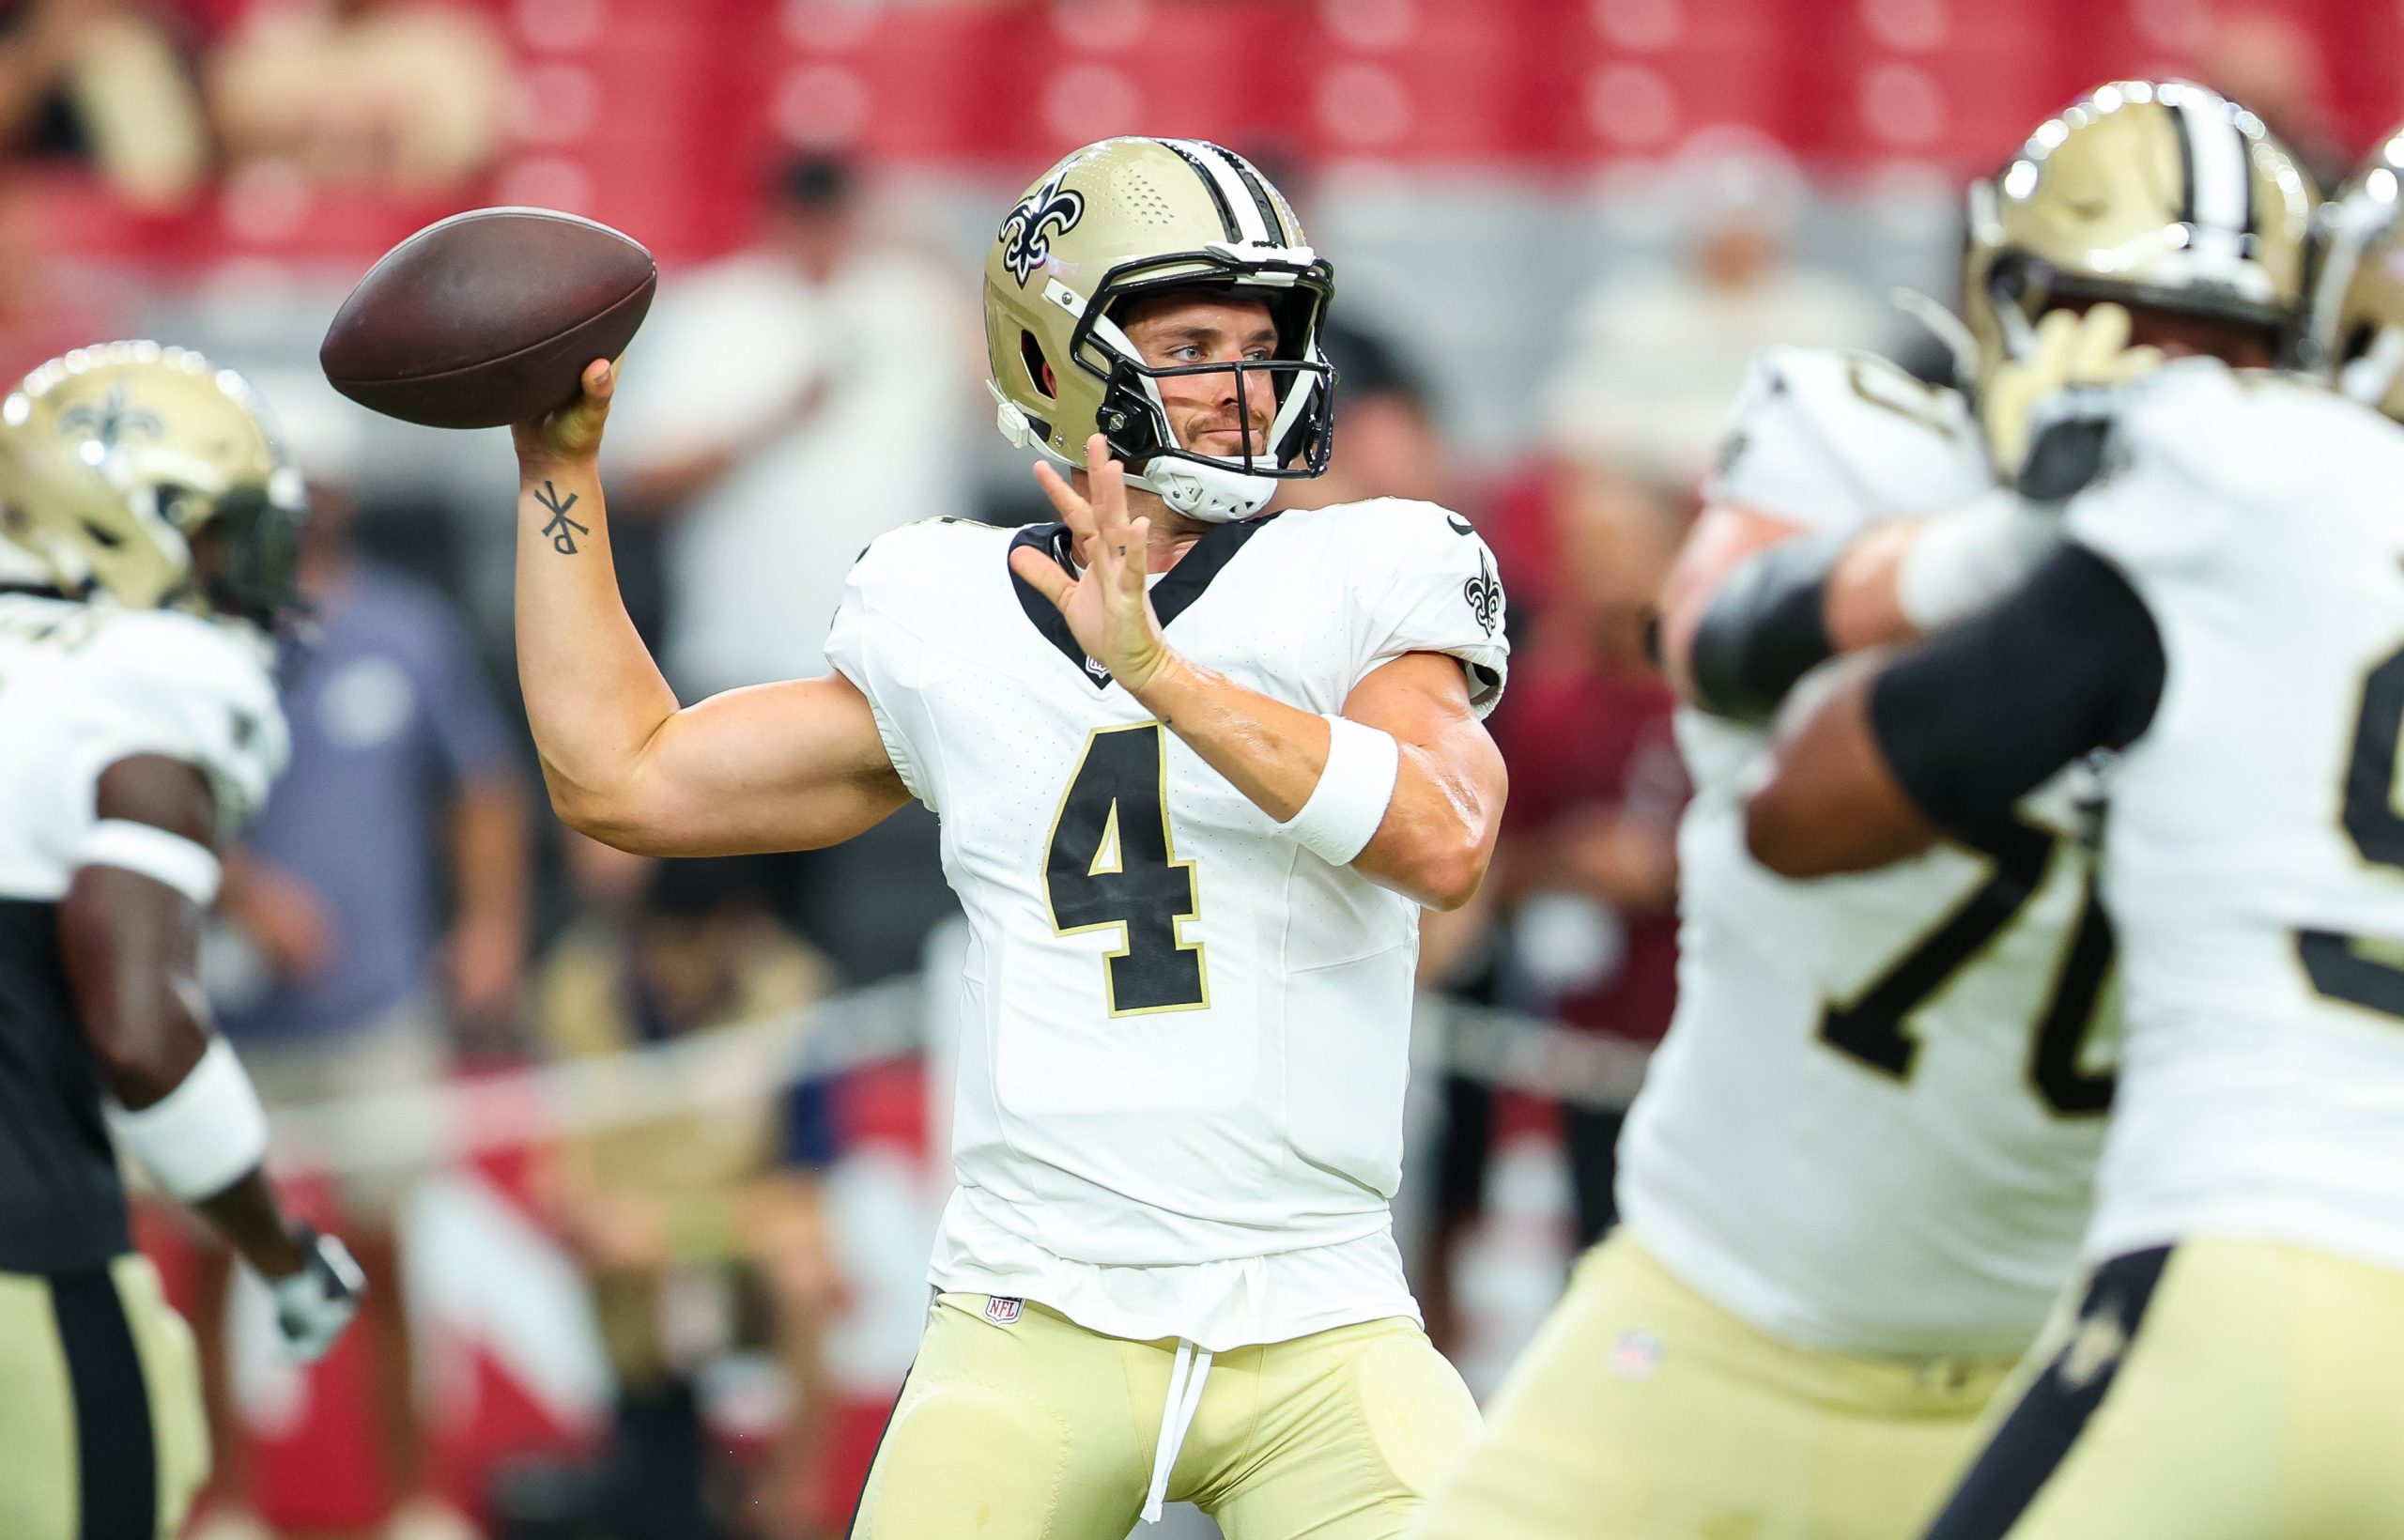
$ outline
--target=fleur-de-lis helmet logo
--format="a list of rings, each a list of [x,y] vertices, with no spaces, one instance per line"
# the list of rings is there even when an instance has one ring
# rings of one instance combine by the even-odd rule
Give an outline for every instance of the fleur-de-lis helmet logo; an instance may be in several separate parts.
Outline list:
[[[1007,215],[997,234],[1003,242],[1002,261],[1024,287],[1034,270],[1049,258],[1051,238],[1072,230],[1083,219],[1086,202],[1081,192],[1062,187],[1065,172],[1039,185]]]
[[[78,405],[62,412],[57,420],[60,429],[70,438],[97,442],[104,450],[114,450],[134,438],[159,439],[163,433],[163,424],[155,413],[131,407],[122,380],[112,384],[100,403]]]
[[[1479,574],[1464,581],[1463,590],[1464,596],[1483,632],[1490,638],[1494,633],[1503,603],[1503,591],[1489,561],[1481,553]]]

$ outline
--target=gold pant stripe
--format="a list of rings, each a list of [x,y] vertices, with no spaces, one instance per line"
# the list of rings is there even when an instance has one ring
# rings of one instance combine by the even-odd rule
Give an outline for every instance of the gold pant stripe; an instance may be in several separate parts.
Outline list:
[[[167,1305],[148,1260],[129,1255],[101,1270],[56,1276],[0,1272],[0,1443],[8,1477],[0,1482],[0,1534],[10,1540],[148,1540],[176,1533],[208,1470],[208,1456],[196,1360],[189,1332]]]
[[[1134,1525],[1148,1485],[1177,1344],[1130,1341],[1095,1333],[1032,1301],[988,1316],[985,1296],[945,1294],[933,1303],[918,1355],[871,1470],[852,1533],[859,1540],[917,1540],[957,1535],[987,1540],[1122,1540]],[[1412,1322],[1388,1318],[1218,1354],[1170,1475],[1168,1496],[1210,1511],[1230,1540],[1396,1540],[1477,1428],[1477,1409],[1457,1375]]]

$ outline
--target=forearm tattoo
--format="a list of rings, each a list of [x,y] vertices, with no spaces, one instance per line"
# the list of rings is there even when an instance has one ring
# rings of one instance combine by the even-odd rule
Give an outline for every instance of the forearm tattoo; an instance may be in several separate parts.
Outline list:
[[[576,535],[590,533],[589,526],[568,517],[569,510],[579,500],[578,494],[570,493],[562,500],[551,483],[547,480],[540,490],[534,494],[536,500],[554,516],[539,532],[551,541],[555,550],[565,555],[577,554]]]

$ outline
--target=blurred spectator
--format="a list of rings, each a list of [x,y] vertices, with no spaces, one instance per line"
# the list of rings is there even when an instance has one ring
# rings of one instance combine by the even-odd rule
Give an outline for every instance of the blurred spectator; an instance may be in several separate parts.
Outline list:
[[[1649,659],[1645,639],[1658,588],[1677,544],[1676,523],[1657,499],[1633,481],[1577,480],[1558,504],[1561,582],[1514,670],[1511,693],[1496,719],[1497,737],[1514,774],[1498,865],[1502,901],[1511,908],[1513,972],[1533,997],[1528,1003],[1569,1024],[1650,1046],[1666,1031],[1675,1001],[1675,832],[1687,787],[1671,731],[1672,699]],[[1582,1250],[1610,1225],[1620,1112],[1564,1105],[1562,1114],[1577,1200],[1578,1243]]]
[[[686,700],[736,686],[826,672],[823,645],[851,564],[869,540],[905,522],[966,512],[963,447],[969,335],[959,280],[873,233],[848,162],[811,157],[787,164],[774,177],[761,236],[748,249],[668,282],[631,354],[610,424],[609,449],[626,469],[636,507],[669,519],[666,670]]]
[[[344,420],[334,417],[299,439],[315,510],[300,547],[300,583],[315,609],[315,638],[287,664],[284,701],[293,738],[291,765],[229,858],[221,911],[229,932],[210,971],[223,1022],[269,1105],[309,1103],[431,1084],[443,1076],[452,1052],[446,1017],[492,1035],[515,1024],[526,938],[529,866],[528,797],[508,731],[474,659],[467,624],[439,594],[357,555],[349,544],[348,453],[331,445]],[[401,1500],[390,1533],[414,1540],[467,1533],[432,1493],[418,1414],[395,1232],[413,1171],[365,1170],[341,1180],[345,1232],[371,1282],[366,1326],[384,1473]],[[248,1498],[232,1420],[220,1416],[221,1502],[237,1510]],[[220,1359],[222,1311],[211,1301],[195,1311],[209,1355]]]
[[[2324,195],[2334,192],[2350,169],[2349,154],[2335,132],[2326,100],[2327,80],[2323,57],[2311,31],[2295,18],[2264,9],[2225,12],[2214,19],[2199,75],[2205,82],[2255,113],[2288,146]]]
[[[1715,130],[1700,134],[1662,172],[1663,187],[1687,229],[1684,256],[1672,266],[1607,278],[1583,300],[1570,321],[1567,349],[1549,391],[1549,416],[1554,449],[1576,462],[1617,468],[1673,495],[1689,492],[1705,472],[1752,353],[1767,344],[1875,349],[1898,331],[1893,320],[1849,281],[1792,265],[1785,246],[1807,194],[1798,172],[1780,148],[1742,131]]]
[[[1445,454],[1421,375],[1406,362],[1395,344],[1381,332],[1332,314],[1321,330],[1322,347],[1337,375],[1336,402],[1339,426],[1327,472],[1318,478],[1287,483],[1279,500],[1283,507],[1325,507],[1379,497],[1441,500],[1446,497]]]
[[[563,1234],[591,1274],[598,1316],[619,1385],[615,1425],[589,1532],[630,1540],[702,1540],[727,1532],[725,1502],[710,1501],[733,1472],[713,1466],[695,1380],[711,1360],[736,1347],[773,1349],[789,1382],[792,1427],[776,1451],[757,1506],[771,1516],[770,1533],[794,1532],[816,1507],[812,1480],[824,1441],[824,1386],[818,1357],[819,1326],[841,1293],[821,1211],[819,1174],[833,1157],[822,1086],[786,1095],[763,1083],[755,1098],[584,1135],[561,1151],[548,1182]],[[566,1060],[618,1055],[797,1009],[818,993],[822,970],[736,880],[741,863],[651,862],[571,836],[568,860],[580,913],[551,950],[540,978],[538,1019],[546,1046]]]
[[[971,511],[966,459],[972,331],[959,278],[876,231],[848,162],[810,156],[782,165],[771,180],[761,236],[748,249],[670,282],[630,354],[606,451],[625,467],[626,509],[666,518],[664,669],[686,701],[735,686],[825,673],[824,640],[852,562],[875,536],[905,523]],[[933,817],[913,806],[855,840],[785,859],[769,881],[778,908],[856,983],[915,967],[927,930],[957,906],[941,878]]]
[[[0,142],[24,155],[70,157],[89,162],[120,196],[140,207],[178,205],[193,192],[206,170],[207,142],[198,98],[182,60],[146,8],[121,0],[17,0],[0,4]]]
[[[503,142],[511,60],[492,16],[473,7],[439,0],[295,0],[254,6],[208,62],[208,92],[212,116],[231,165],[283,162],[296,166],[314,182],[431,197],[456,190],[488,165]]]

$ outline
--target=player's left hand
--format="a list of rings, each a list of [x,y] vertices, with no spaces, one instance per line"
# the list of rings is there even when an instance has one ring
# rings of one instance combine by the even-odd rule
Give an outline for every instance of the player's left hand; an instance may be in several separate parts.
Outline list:
[[[1172,655],[1148,593],[1149,518],[1129,516],[1122,465],[1112,457],[1103,435],[1090,437],[1083,493],[1049,463],[1038,463],[1036,476],[1073,536],[1075,555],[1084,570],[1073,578],[1040,550],[1023,547],[1010,553],[1012,570],[1052,602],[1061,612],[1079,645],[1131,693],[1141,692]]]
[[[304,1226],[300,1238],[305,1251],[304,1264],[294,1273],[267,1279],[286,1359],[297,1363],[311,1363],[325,1355],[356,1316],[365,1289],[364,1276],[349,1251],[338,1239]]]
[[[2131,345],[2131,317],[2122,306],[2104,301],[2078,315],[2062,309],[2049,312],[2039,320],[2028,352],[2001,365],[1985,386],[1980,409],[1997,472],[2005,485],[2016,485],[2029,467],[2037,441],[2050,428],[2071,420],[2098,421],[2109,416],[2109,392],[2158,368],[2164,357],[2154,346]]]

